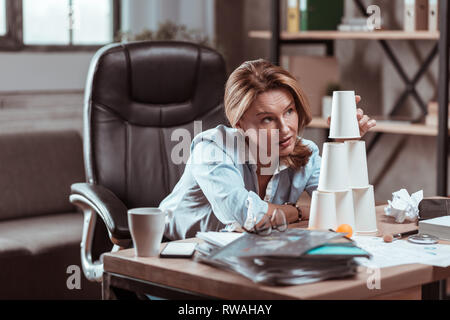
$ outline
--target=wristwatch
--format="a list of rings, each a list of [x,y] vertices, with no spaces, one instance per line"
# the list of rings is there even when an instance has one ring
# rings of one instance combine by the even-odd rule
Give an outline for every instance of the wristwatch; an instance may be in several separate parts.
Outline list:
[[[301,221],[302,217],[302,212],[299,206],[298,207],[295,203],[289,202],[285,202],[284,205],[290,205],[296,208],[298,213],[298,220]]]

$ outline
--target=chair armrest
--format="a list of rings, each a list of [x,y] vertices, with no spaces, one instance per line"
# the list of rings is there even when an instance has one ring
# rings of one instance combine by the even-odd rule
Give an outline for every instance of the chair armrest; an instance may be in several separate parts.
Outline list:
[[[131,239],[131,237],[128,226],[127,215],[127,208],[121,200],[111,191],[103,186],[87,183],[76,183],[71,185],[71,195],[70,199],[72,203],[80,206],[80,202],[82,202],[82,206],[86,207],[87,206],[98,214],[103,220],[112,239],[120,240]]]

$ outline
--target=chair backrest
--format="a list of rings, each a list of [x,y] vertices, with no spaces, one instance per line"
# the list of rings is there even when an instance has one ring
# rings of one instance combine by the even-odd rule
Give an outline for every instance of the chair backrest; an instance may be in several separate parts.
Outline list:
[[[200,45],[184,42],[165,42],[146,41],[109,45],[101,49],[96,55],[91,63],[85,91],[84,130],[84,150],[86,175],[89,182],[99,184],[111,190],[129,207],[158,206],[161,201],[173,188],[183,173],[185,164],[177,164],[170,160],[172,150],[180,141],[171,141],[171,135],[174,130],[181,128],[187,129],[193,139],[194,129],[194,121],[201,121],[202,131],[226,122],[222,105],[226,75],[225,63],[221,55],[215,51]]]

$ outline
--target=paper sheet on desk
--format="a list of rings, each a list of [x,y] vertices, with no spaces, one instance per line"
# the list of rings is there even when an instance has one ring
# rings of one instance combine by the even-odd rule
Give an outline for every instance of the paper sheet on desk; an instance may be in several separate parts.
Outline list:
[[[226,246],[227,245],[233,241],[244,235],[244,233],[230,232],[214,232],[211,231],[207,232],[197,232],[196,237],[206,241],[220,247]]]
[[[368,267],[377,267],[381,268],[407,264],[412,264],[417,263],[442,267],[446,267],[450,266],[450,245],[437,244],[433,245],[421,245],[409,243],[405,240],[396,240],[390,243],[384,242],[382,238],[378,237],[358,236],[351,237],[357,244],[360,247],[372,254],[372,259],[360,258],[355,259],[362,265]]]

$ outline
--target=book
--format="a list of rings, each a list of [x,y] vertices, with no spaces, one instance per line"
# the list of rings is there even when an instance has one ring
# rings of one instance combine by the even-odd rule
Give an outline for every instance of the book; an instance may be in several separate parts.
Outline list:
[[[315,248],[337,238],[343,237],[343,234],[332,232],[326,232],[314,230],[287,229],[285,232],[273,231],[271,235],[266,237],[255,234],[247,233],[225,246],[211,258],[215,259],[219,259],[231,256],[240,257],[260,257],[264,256],[279,257],[300,257],[311,249]]]
[[[428,30],[431,31],[437,31],[439,30],[438,19],[439,19],[438,12],[438,0],[429,0],[428,7]]]
[[[404,30],[407,32],[413,32],[417,30],[428,30],[428,14],[429,16],[428,7],[428,0],[404,0]]]
[[[300,29],[300,17],[299,0],[288,0],[287,9],[287,31],[290,32],[298,32]]]
[[[450,215],[439,217],[436,218],[419,221],[419,234],[427,234],[435,236],[442,240],[450,240]]]
[[[340,24],[343,14],[344,4],[343,0],[335,0],[331,1],[319,0],[300,0],[300,31],[315,30],[337,30],[337,26]]]

